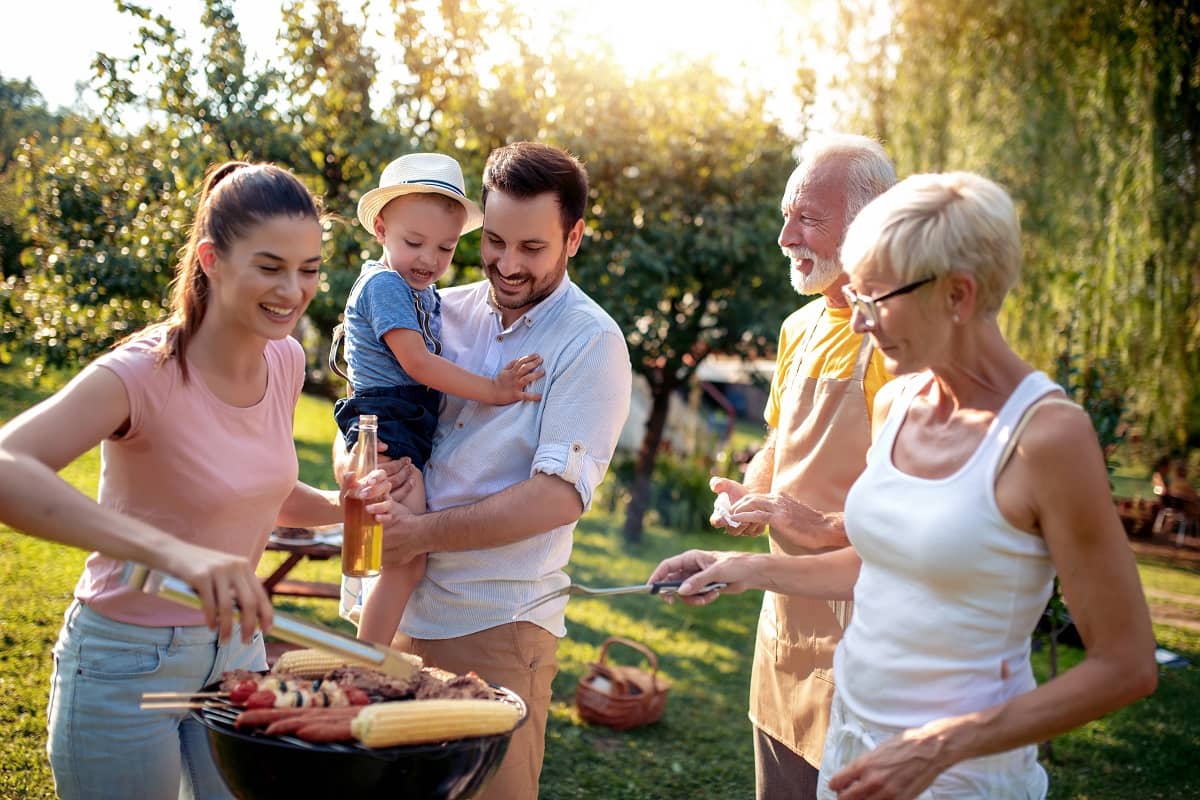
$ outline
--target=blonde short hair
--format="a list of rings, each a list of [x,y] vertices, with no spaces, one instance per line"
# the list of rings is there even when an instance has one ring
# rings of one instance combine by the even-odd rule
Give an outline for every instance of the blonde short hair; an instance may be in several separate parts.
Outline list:
[[[1018,278],[1021,265],[1020,229],[1016,211],[1009,195],[997,183],[971,172],[953,172],[911,175],[867,205],[850,225],[840,254],[847,273],[880,269],[893,273],[900,283],[957,272],[969,273],[976,279],[980,311],[995,314]]]

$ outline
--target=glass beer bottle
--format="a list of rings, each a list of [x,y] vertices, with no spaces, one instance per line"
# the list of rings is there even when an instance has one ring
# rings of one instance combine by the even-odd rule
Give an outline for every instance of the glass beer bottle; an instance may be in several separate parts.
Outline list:
[[[377,468],[377,417],[373,415],[359,415],[359,435],[342,500],[344,515],[342,554],[342,571],[344,575],[354,577],[368,577],[380,574],[382,556],[382,532],[380,523],[365,510],[365,501],[355,495],[361,478]]]

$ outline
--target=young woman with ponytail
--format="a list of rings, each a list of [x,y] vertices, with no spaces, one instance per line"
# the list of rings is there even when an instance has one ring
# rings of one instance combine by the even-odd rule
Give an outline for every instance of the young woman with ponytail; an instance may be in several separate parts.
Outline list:
[[[341,520],[339,493],[321,491],[300,482],[291,424],[306,370],[303,349],[289,335],[318,289],[322,239],[320,203],[294,175],[274,165],[230,162],[211,168],[203,183],[192,228],[175,273],[167,318],[134,334],[86,367],[64,389],[0,427],[0,520],[27,534],[91,550],[57,642],[48,713],[48,752],[60,798],[230,797],[210,758],[203,729],[182,712],[140,710],[142,692],[195,691],[230,669],[266,669],[261,631],[271,624],[271,605],[254,570],[274,526],[313,526]],[[125,561],[135,561],[184,579],[204,601],[203,613],[130,589],[121,581]],[[97,502],[72,487],[55,473],[97,445],[101,447],[101,473]],[[390,511],[386,480],[380,471],[365,492],[373,501],[369,509],[385,519]],[[240,627],[231,617],[235,604],[243,613]]]

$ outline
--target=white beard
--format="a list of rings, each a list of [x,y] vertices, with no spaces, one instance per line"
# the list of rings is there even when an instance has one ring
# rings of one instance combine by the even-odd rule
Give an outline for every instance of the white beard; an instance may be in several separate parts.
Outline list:
[[[842,274],[842,267],[836,258],[821,258],[808,248],[798,247],[784,250],[791,263],[790,277],[792,286],[797,293],[803,295],[812,295],[821,294],[833,284]],[[812,260],[813,264],[811,271],[806,275],[796,268],[797,263],[806,258]]]

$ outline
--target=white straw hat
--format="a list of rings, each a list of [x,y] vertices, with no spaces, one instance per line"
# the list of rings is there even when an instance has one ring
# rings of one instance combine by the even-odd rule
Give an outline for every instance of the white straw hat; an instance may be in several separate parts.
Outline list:
[[[449,197],[461,203],[468,213],[460,235],[476,230],[482,226],[483,215],[478,205],[466,196],[462,170],[456,160],[446,155],[434,153],[415,153],[403,156],[393,161],[384,169],[378,188],[369,191],[359,200],[357,214],[360,223],[369,231],[374,232],[374,221],[385,205],[394,198],[413,193],[433,193]]]

